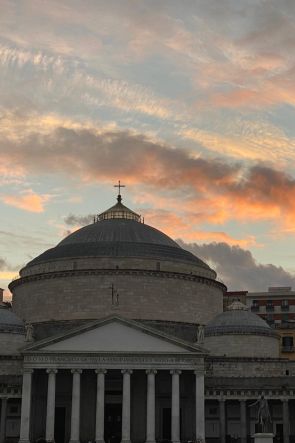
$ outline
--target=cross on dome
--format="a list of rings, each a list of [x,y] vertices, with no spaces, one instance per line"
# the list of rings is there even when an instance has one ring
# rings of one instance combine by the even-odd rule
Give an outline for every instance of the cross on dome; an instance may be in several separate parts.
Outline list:
[[[103,212],[94,218],[94,223],[98,222],[98,221],[114,219],[124,219],[133,220],[139,222],[141,222],[141,216],[122,204],[121,189],[122,188],[127,186],[123,185],[122,185],[120,180],[118,180],[118,184],[113,186],[118,189],[117,203],[113,206],[107,210]]]
[[[114,185],[115,188],[118,188],[118,194],[117,201],[120,203],[122,201],[121,192],[121,188],[126,187],[125,185],[121,185],[121,183],[119,179],[118,181],[118,185]]]

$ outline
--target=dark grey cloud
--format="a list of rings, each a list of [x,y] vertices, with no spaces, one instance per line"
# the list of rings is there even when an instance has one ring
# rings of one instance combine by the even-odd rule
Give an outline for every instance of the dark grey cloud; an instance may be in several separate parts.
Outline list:
[[[177,242],[184,248],[188,250],[210,264],[216,271],[220,279],[227,285],[229,290],[265,291],[269,286],[290,286],[295,288],[295,276],[281,267],[270,264],[261,264],[256,261],[250,251],[243,249],[238,246],[230,246],[225,243],[212,243],[199,245],[197,244],[187,244],[181,241]]]
[[[19,265],[15,266],[11,265],[5,258],[1,257],[0,258],[0,271],[7,271],[11,272],[13,271],[17,271],[21,268],[20,267]]]
[[[84,216],[82,216],[71,214],[67,216],[64,219],[65,224],[69,226],[84,226],[88,225],[92,223],[95,216],[95,214],[91,214]]]
[[[6,260],[2,258],[0,258],[0,271],[7,270],[8,268],[8,264]]]

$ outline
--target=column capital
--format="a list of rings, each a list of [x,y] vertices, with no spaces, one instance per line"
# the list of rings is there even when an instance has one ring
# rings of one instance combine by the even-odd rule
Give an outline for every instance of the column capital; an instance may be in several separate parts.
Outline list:
[[[126,374],[127,374],[131,375],[133,372],[133,370],[131,369],[122,369],[121,372],[123,375]]]
[[[174,370],[170,370],[170,374],[173,375],[179,375],[183,372],[182,371],[177,369],[172,369]]]
[[[33,374],[34,370],[35,369],[29,368],[24,368],[22,372],[24,374]]]
[[[281,398],[281,401],[284,403],[288,403],[289,399],[287,398]]]
[[[107,370],[102,368],[97,368],[99,369],[95,369],[95,373],[98,374],[104,374],[104,376],[107,372]]]
[[[81,369],[71,369],[71,373],[74,374],[76,373],[80,374],[84,371]]]
[[[204,372],[200,370],[195,370],[193,371],[196,376],[204,376]]]
[[[152,374],[154,375],[157,374],[158,371],[155,369],[148,369],[145,371],[147,375]]]
[[[59,370],[52,368],[48,368],[50,369],[46,369],[46,373],[49,374],[55,374],[56,375],[58,371]]]

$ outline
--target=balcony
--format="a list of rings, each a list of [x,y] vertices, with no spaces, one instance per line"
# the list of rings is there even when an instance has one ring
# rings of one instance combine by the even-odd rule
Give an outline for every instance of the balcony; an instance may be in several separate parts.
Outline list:
[[[286,305],[282,304],[281,306],[281,310],[285,312],[288,311],[289,311],[289,305]]]
[[[266,311],[269,312],[273,312],[274,310],[274,305],[270,304],[267,304],[266,307]]]
[[[251,305],[251,311],[254,312],[258,312],[259,310],[259,305]]]

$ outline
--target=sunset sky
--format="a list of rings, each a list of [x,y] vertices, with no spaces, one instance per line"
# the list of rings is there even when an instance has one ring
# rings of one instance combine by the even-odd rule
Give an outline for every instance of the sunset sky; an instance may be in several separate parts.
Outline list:
[[[115,203],[116,191],[113,186],[119,178],[124,184],[123,202],[144,216],[146,223],[164,231],[211,264],[230,289],[263,290],[272,285],[295,285],[295,0],[57,0],[0,0],[0,287],[6,288],[21,266],[46,249],[55,245],[69,232],[91,222],[93,214],[100,212]]]

